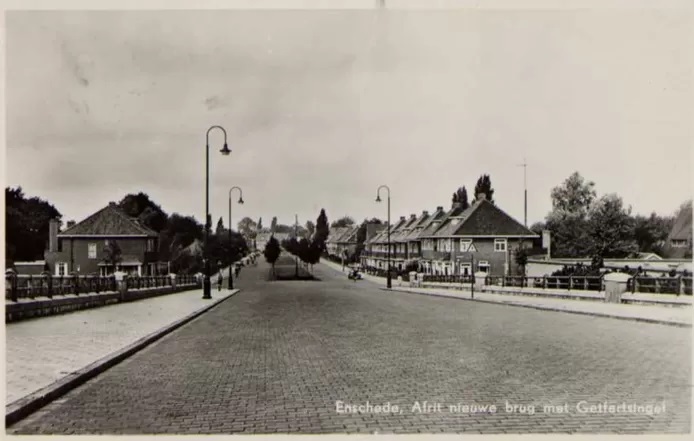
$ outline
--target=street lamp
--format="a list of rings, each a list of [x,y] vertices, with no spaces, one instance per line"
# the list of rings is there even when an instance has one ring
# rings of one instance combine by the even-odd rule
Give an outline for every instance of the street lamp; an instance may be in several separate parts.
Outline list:
[[[214,128],[221,130],[224,135],[224,145],[220,152],[226,156],[231,153],[227,144],[227,134],[224,128],[215,124],[207,130],[206,137],[206,216],[204,244],[204,261],[205,265],[204,270],[205,272],[203,282],[203,299],[211,299],[210,263],[209,260],[209,235],[211,227],[211,222],[209,210],[209,134]]]
[[[376,202],[381,202],[380,193],[380,189],[385,188],[388,194],[387,199],[387,287],[388,289],[392,288],[391,273],[391,245],[390,241],[391,237],[390,218],[390,191],[389,187],[385,185],[381,185],[377,191],[377,195]]]
[[[231,290],[233,289],[233,280],[231,264],[232,237],[232,229],[231,231],[232,223],[232,207],[231,194],[234,189],[238,189],[240,196],[238,202],[239,204],[243,204],[244,202],[242,195],[242,188],[235,186],[229,189],[229,195],[229,241],[230,263],[229,268],[228,289]]]

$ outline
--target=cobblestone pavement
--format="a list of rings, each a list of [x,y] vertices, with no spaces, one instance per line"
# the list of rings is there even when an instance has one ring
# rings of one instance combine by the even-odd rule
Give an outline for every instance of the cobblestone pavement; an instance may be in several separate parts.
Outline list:
[[[39,434],[272,433],[429,433],[433,432],[512,433],[666,433],[690,432],[691,385],[691,330],[681,328],[450,299],[382,291],[371,283],[356,283],[326,267],[316,265],[315,272],[323,281],[266,282],[267,264],[244,269],[238,282],[241,293],[9,429],[11,433]],[[660,413],[583,414],[577,411],[606,401],[610,404],[660,405]],[[399,410],[376,414],[374,407],[358,414],[337,412],[339,402],[357,405],[399,405]],[[496,406],[495,411],[466,408],[448,408],[456,405]],[[423,402],[442,405],[427,408]]]
[[[5,377],[6,403],[11,403],[32,393],[152,333],[209,305],[211,300],[202,300],[202,289],[183,292],[74,312],[66,314],[44,317],[6,324],[5,330],[6,338]],[[215,299],[231,292],[225,289],[218,293],[216,289],[212,292]]]

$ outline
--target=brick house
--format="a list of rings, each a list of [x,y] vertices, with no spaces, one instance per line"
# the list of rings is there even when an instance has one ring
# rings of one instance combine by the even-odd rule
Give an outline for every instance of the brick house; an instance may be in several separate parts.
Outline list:
[[[332,257],[339,257],[338,250],[338,241],[341,236],[347,231],[347,227],[338,227],[334,228],[330,228],[325,242],[326,250],[327,254]]]
[[[372,267],[382,269],[386,269],[387,265],[388,239],[388,226],[384,226],[382,230],[373,237],[365,242],[365,248],[366,252],[363,261],[367,267]],[[391,244],[391,262],[393,262],[395,257],[395,248],[394,239],[399,229],[409,221],[403,215],[396,224],[390,226]]]
[[[350,257],[354,255],[358,242],[357,237],[359,226],[352,226],[346,227],[344,232],[337,239],[337,255],[341,257]]]
[[[431,215],[426,210],[418,217],[412,214],[409,218],[401,217],[399,222],[391,228],[391,260],[394,269],[403,270],[409,263],[416,262],[420,271],[429,274],[452,275],[469,275],[478,271],[488,272],[491,276],[509,274],[515,265],[515,252],[519,247],[530,248],[538,236],[495,205],[486,200],[485,195],[481,194],[477,196],[478,201],[464,210],[461,203],[453,203],[448,212],[440,205]],[[365,266],[384,270],[387,265],[387,234],[385,230],[366,242],[366,252],[362,261]]]
[[[61,232],[59,220],[50,220],[48,249],[43,255],[51,273],[57,275],[66,275],[74,272],[84,275],[104,275],[112,273],[116,269],[132,274],[143,275],[159,274],[168,272],[168,262],[158,262],[158,234],[128,215],[112,202],[109,205],[93,214],[82,221],[69,227]],[[106,261],[108,247],[110,242],[115,242],[121,250],[120,259],[115,269],[112,264]]]
[[[468,275],[479,271],[486,272],[494,276],[509,275],[515,264],[515,252],[521,248],[530,248],[538,235],[521,224],[498,207],[487,200],[483,193],[477,196],[477,202],[463,210],[459,203],[455,203],[450,211],[441,219],[440,224],[435,230],[429,230],[420,235],[423,241],[422,266],[427,272],[445,275]],[[423,246],[426,240],[427,246]]]

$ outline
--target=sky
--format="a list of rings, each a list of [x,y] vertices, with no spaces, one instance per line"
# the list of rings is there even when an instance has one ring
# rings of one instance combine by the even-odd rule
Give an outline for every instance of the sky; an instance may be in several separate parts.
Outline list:
[[[245,215],[268,225],[274,215],[282,223],[315,221],[322,207],[331,221],[346,215],[360,219],[386,216],[386,206],[375,202],[377,188],[384,183],[391,189],[392,219],[451,204],[451,193],[464,184],[471,196],[478,176],[490,174],[497,206],[523,222],[523,161],[527,161],[528,225],[543,219],[551,209],[550,191],[575,171],[595,182],[598,195],[617,192],[636,213],[672,214],[692,193],[691,162],[693,104],[691,39],[693,26],[691,10],[599,9],[545,10],[383,10],[13,11],[6,13],[6,186],[21,186],[26,194],[50,200],[63,215],[63,220],[81,220],[128,193],[144,191],[167,212],[205,218],[205,133],[212,124],[225,127],[232,155],[222,157],[223,134],[215,130],[210,133],[210,205],[214,224],[221,215],[227,225],[229,187],[241,186],[245,205],[233,205],[234,225]]]

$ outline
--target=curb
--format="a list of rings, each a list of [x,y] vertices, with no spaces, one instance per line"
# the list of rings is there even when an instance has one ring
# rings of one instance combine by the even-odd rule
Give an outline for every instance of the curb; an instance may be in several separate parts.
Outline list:
[[[597,317],[609,318],[663,325],[686,328],[692,328],[692,324],[645,318],[633,317],[629,317],[607,314],[582,311],[574,311],[535,305],[526,305],[478,299],[470,299],[440,294],[411,291],[397,289],[379,288],[384,291],[394,291],[411,294],[448,298],[452,299],[477,302],[491,304],[519,307],[556,312],[559,312]]]
[[[6,429],[13,424],[23,419],[53,401],[138,352],[168,334],[193,320],[228,299],[234,297],[240,290],[235,288],[231,294],[160,329],[138,340],[133,343],[98,360],[41,389],[6,406],[6,412],[5,423]]]

